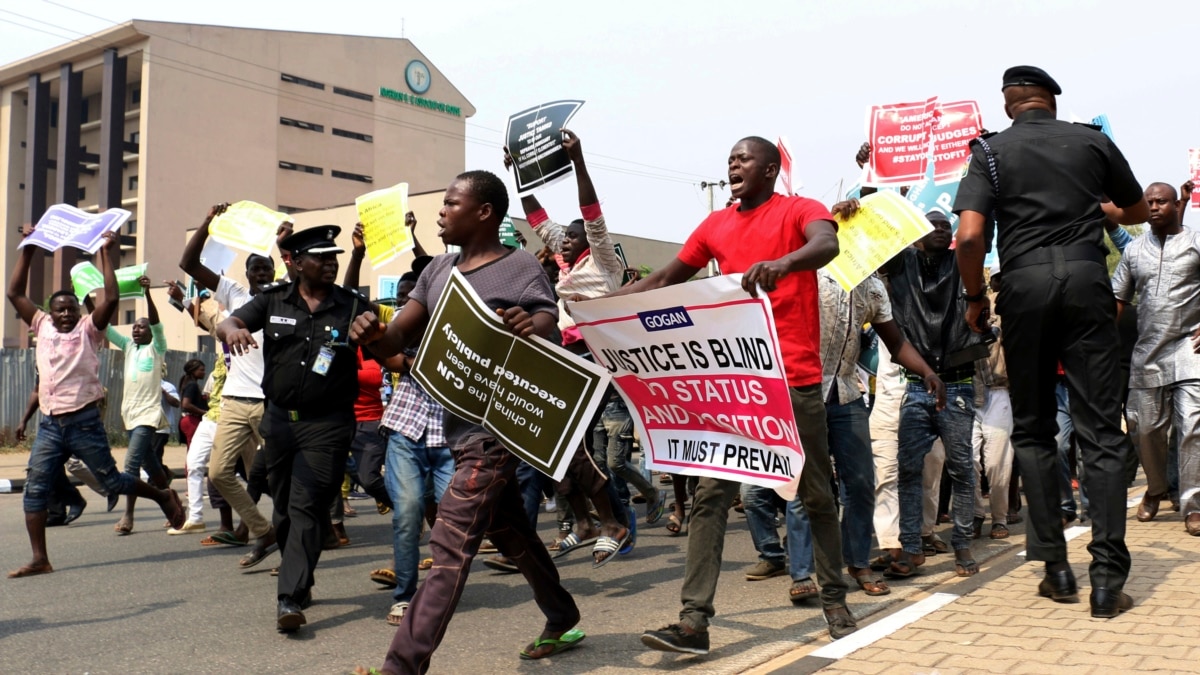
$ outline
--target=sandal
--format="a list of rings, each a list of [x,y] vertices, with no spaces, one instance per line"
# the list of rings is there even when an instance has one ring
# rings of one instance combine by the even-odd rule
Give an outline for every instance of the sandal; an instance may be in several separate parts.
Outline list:
[[[890,594],[890,589],[884,581],[874,578],[869,570],[863,570],[859,573],[851,572],[851,576],[862,591],[869,596],[881,596]]]
[[[798,580],[794,580],[789,590],[789,597],[792,603],[799,603],[818,596],[819,591],[817,586],[810,576],[804,579]]]
[[[883,576],[890,579],[901,579],[913,577],[919,574],[918,566],[907,560],[896,560],[891,563],[888,569],[883,572]]]
[[[978,574],[980,570],[976,561],[970,558],[964,560],[956,558],[955,563],[956,575],[959,577],[969,577]]]
[[[593,558],[593,569],[597,569],[603,566],[612,560],[617,552],[626,545],[631,537],[632,533],[630,529],[626,528],[623,536],[619,540],[606,536],[599,537],[592,550]],[[604,557],[597,558],[598,553]]]
[[[989,536],[992,540],[1004,539],[1008,538],[1010,534],[1006,524],[997,523],[992,526]]]
[[[380,568],[370,572],[369,576],[370,580],[387,588],[394,589],[397,584],[396,576],[392,569],[384,568]]]
[[[586,539],[582,539],[574,532],[570,532],[559,544],[559,548],[553,557],[557,558],[562,556],[571,551],[593,543],[597,541],[598,537],[591,537]]]
[[[671,513],[668,517],[668,522],[665,526],[665,528],[671,536],[677,536],[681,534],[686,534],[686,530],[684,528],[684,523],[675,513]]]
[[[951,550],[948,544],[935,535],[931,535],[922,537],[922,546],[924,555],[933,555],[949,553]]]
[[[881,572],[885,571],[897,560],[889,553],[885,552],[876,558],[870,561],[869,567],[872,571]]]
[[[219,546],[224,545],[224,543],[216,539],[213,535],[209,535],[204,538],[200,541],[200,546],[204,547]]]
[[[666,491],[659,491],[657,500],[653,508],[648,508],[645,524],[651,525],[655,524],[660,520],[664,513],[666,506]]]
[[[565,632],[558,638],[538,638],[520,652],[520,658],[527,660],[536,660],[552,656],[571,649],[578,645],[587,635],[577,627]],[[536,653],[546,647],[550,647],[549,652]]]
[[[229,531],[220,531],[211,535],[211,539],[221,544],[232,546],[244,546],[248,545],[249,541],[238,538],[235,532]]]
[[[433,558],[423,558],[418,564],[418,570],[423,571],[431,569],[433,565]]]
[[[259,564],[278,549],[278,543],[273,543],[265,547],[255,547],[248,553],[240,559],[238,565],[242,570],[253,568]]]
[[[404,616],[409,606],[409,602],[396,602],[391,608],[386,617],[386,620],[389,626],[397,627],[401,625]]]

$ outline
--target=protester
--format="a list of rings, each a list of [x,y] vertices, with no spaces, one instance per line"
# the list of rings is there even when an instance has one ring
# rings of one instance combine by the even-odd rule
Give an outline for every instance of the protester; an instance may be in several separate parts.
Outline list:
[[[97,404],[105,396],[99,378],[98,352],[103,343],[103,334],[120,301],[114,261],[119,249],[117,235],[106,233],[97,260],[104,279],[104,292],[99,306],[84,319],[80,316],[79,303],[72,291],[58,291],[49,298],[47,311],[40,310],[25,294],[32,260],[38,246],[26,246],[21,252],[7,288],[7,297],[22,319],[31,327],[38,339],[39,405],[43,414],[30,456],[24,492],[25,523],[32,551],[31,562],[7,574],[10,579],[54,572],[45,546],[46,504],[53,480],[71,453],[80,457],[109,493],[134,494],[156,501],[173,527],[181,527],[186,514],[175,491],[156,488],[116,469]]]
[[[1130,429],[1148,482],[1136,518],[1144,523],[1156,517],[1160,501],[1168,496],[1167,462],[1171,431],[1177,434],[1179,489],[1186,533],[1200,537],[1200,358],[1198,354],[1200,335],[1200,233],[1182,228],[1178,214],[1180,207],[1175,189],[1167,183],[1152,183],[1145,191],[1150,229],[1126,248],[1112,279],[1118,314],[1137,297],[1138,340],[1133,352],[1127,413]]]
[[[457,467],[442,500],[430,542],[435,564],[417,591],[393,639],[383,667],[384,673],[425,673],[461,597],[472,562],[485,535],[502,548],[526,578],[547,621],[541,635],[521,652],[522,658],[539,659],[569,649],[585,637],[575,626],[581,617],[574,601],[559,581],[558,572],[535,531],[530,528],[515,481],[518,460],[489,432],[447,412],[444,427],[448,444],[457,454]],[[396,355],[419,340],[454,268],[461,272],[484,302],[502,317],[508,329],[517,335],[556,338],[557,308],[542,266],[524,250],[505,248],[497,235],[508,206],[508,194],[503,182],[490,172],[474,171],[461,174],[447,187],[438,221],[444,243],[460,247],[459,253],[438,256],[424,272],[403,311],[385,326],[370,312],[356,321],[351,337],[385,359]]]
[[[264,398],[262,386],[264,375],[263,355],[259,349],[232,355],[222,396],[221,411],[211,457],[209,477],[222,496],[240,516],[250,538],[256,540],[253,549],[239,560],[239,568],[246,569],[254,567],[278,548],[275,529],[259,511],[255,501],[237,479],[235,473],[237,459],[241,459],[246,471],[252,475],[257,447],[263,442],[259,430],[263,420]],[[204,266],[200,260],[212,220],[223,213],[229,204],[219,204],[212,207],[204,221],[187,243],[179,266],[203,287],[213,289],[215,299],[228,311],[237,310],[258,295],[274,279],[274,265],[271,258],[253,254],[247,258],[245,270],[248,288]],[[256,342],[262,339],[260,335],[254,338]]]
[[[167,487],[168,482],[160,458],[155,450],[155,437],[158,428],[166,424],[162,403],[161,373],[164,367],[167,344],[156,306],[150,293],[150,279],[142,275],[138,280],[147,303],[149,317],[139,319],[132,324],[131,337],[126,337],[109,324],[106,330],[106,339],[124,353],[123,389],[121,412],[129,440],[124,472],[137,479],[144,467],[152,485],[161,489]],[[125,513],[114,527],[118,536],[132,533],[136,495],[127,495]]]
[[[771,300],[794,414],[806,457],[798,489],[811,522],[816,566],[824,616],[835,639],[852,633],[858,626],[845,604],[847,585],[842,576],[842,541],[830,482],[832,475],[825,410],[821,394],[820,332],[816,270],[831,261],[838,253],[836,227],[828,210],[810,198],[778,196],[773,189],[781,167],[777,146],[759,137],[747,137],[734,145],[727,162],[732,196],[740,203],[713,213],[692,233],[677,257],[639,282],[624,287],[612,295],[623,295],[686,282],[715,258],[725,273],[744,273],[742,285],[753,294],[760,285]],[[708,622],[715,612],[713,601],[721,565],[729,509],[739,486],[734,481],[705,477],[699,480],[692,511],[679,622],[642,634],[643,644],[656,649],[702,654],[709,650]]]
[[[1002,85],[1006,112],[1015,122],[1009,130],[972,142],[970,167],[958,190],[954,211],[959,214],[958,253],[968,307],[965,321],[975,330],[986,306],[983,291],[984,224],[995,217],[1003,279],[996,310],[1004,317],[1006,360],[1016,366],[1009,373],[1014,423],[1012,441],[1020,463],[1030,512],[1027,557],[1046,562],[1046,574],[1038,593],[1059,602],[1074,602],[1078,594],[1062,531],[1058,491],[1053,394],[1056,361],[1062,362],[1071,396],[1071,413],[1080,447],[1092,519],[1091,615],[1100,618],[1113,617],[1133,607],[1133,599],[1122,591],[1132,562],[1125,544],[1125,486],[1123,471],[1132,446],[1120,427],[1119,343],[1115,307],[1102,244],[1105,213],[1121,225],[1144,222],[1150,215],[1142,191],[1120,150],[1107,136],[1093,129],[1056,120],[1056,97],[1062,89],[1043,69],[1020,65],[1005,71]]]
[[[1003,338],[999,317],[997,313],[989,319],[989,328],[998,339],[990,345],[988,357],[976,361],[975,418],[972,435],[973,460],[976,477],[976,507],[974,515],[974,537],[979,539],[988,509],[985,507],[981,476],[986,475],[989,488],[988,503],[992,518],[989,539],[1003,539],[1008,537],[1009,486],[1013,478],[1014,455],[1010,439],[1012,428],[1012,416],[1008,385],[1007,369],[1002,347]],[[992,301],[1000,286],[1001,270],[997,264],[990,269],[987,298]]]

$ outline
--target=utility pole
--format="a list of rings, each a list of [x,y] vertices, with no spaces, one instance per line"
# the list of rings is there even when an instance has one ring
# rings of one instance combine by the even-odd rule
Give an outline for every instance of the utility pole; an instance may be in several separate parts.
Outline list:
[[[702,181],[700,184],[701,189],[707,191],[708,199],[708,207],[710,215],[715,210],[714,195],[714,188],[724,189],[729,184],[724,179],[716,182]],[[713,277],[721,274],[719,267],[714,259],[710,259],[707,266],[708,277]]]

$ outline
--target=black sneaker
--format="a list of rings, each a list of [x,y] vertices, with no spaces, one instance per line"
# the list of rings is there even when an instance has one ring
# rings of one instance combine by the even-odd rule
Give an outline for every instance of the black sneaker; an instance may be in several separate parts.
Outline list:
[[[641,638],[644,645],[656,650],[704,655],[709,652],[709,636],[707,631],[701,632],[694,631],[679,624],[673,624],[655,631],[645,631]]]

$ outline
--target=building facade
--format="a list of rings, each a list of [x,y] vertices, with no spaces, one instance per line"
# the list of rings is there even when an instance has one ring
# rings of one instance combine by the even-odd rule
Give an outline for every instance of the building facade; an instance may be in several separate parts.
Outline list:
[[[146,262],[155,285],[181,276],[178,265],[183,243],[214,203],[247,199],[288,212],[305,212],[353,203],[356,196],[406,180],[413,194],[440,191],[465,167],[465,122],[476,110],[409,40],[250,29],[134,20],[0,68],[0,195],[6,220],[0,253],[6,280],[13,270],[21,227],[37,221],[48,205],[65,202],[93,212],[119,206],[135,214],[121,231],[122,266]],[[74,249],[37,257],[28,294],[36,303],[69,284],[69,269],[82,258]],[[25,345],[26,331],[9,307],[3,319],[3,346]],[[146,311],[142,301],[124,301],[117,319],[124,326]],[[158,304],[165,318],[171,311],[160,293]],[[422,226],[435,230],[435,216],[425,216]],[[178,349],[194,349],[184,335]],[[440,251],[440,242],[428,234],[425,238]]]

